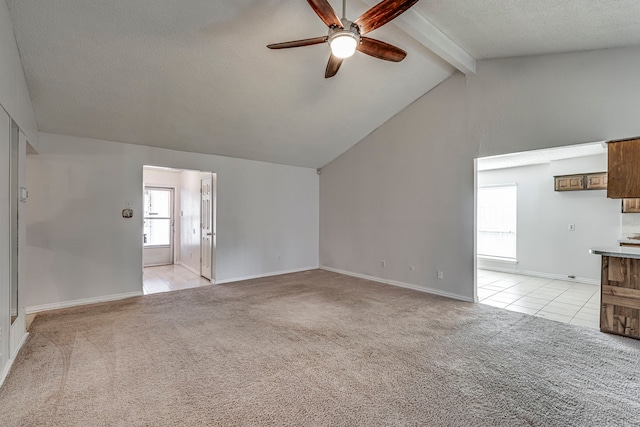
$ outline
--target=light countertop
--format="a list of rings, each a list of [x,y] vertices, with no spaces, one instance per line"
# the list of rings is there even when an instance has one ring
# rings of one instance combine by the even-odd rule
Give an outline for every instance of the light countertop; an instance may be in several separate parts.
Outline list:
[[[640,248],[624,246],[596,246],[589,249],[590,254],[623,258],[627,258],[640,259]]]

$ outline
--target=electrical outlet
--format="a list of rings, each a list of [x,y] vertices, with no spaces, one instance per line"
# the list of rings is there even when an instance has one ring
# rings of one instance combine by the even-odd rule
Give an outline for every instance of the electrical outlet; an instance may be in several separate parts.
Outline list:
[[[386,266],[386,261],[382,260],[380,262],[380,266],[381,268],[385,268]]]
[[[437,278],[439,279],[443,279],[444,275],[443,271],[438,270],[437,273]]]

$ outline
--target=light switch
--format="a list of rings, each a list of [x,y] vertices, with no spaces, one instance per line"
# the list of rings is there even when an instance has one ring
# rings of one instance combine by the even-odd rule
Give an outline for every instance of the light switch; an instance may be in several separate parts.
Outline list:
[[[568,226],[568,230],[571,231],[575,231],[575,224],[569,224]]]

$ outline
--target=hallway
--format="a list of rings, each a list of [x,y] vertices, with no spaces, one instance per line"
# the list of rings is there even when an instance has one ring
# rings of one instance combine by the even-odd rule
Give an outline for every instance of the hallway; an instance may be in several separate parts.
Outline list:
[[[143,270],[143,291],[144,295],[197,287],[211,285],[210,281],[177,264],[160,266],[146,267]]]

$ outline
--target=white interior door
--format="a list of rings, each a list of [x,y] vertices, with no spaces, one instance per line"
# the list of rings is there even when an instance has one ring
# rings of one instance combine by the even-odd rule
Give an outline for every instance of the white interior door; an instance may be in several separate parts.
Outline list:
[[[173,264],[174,244],[174,219],[173,215],[174,207],[174,192],[172,188],[152,187],[145,187],[144,194],[144,224],[143,247],[143,262],[144,266],[162,265]]]
[[[213,235],[212,216],[212,178],[210,176],[201,180],[201,276],[202,276],[210,280],[212,279],[212,250],[214,234]]]

